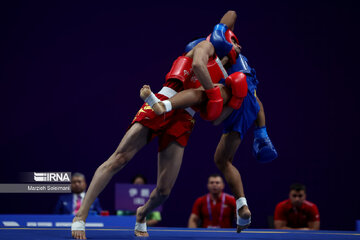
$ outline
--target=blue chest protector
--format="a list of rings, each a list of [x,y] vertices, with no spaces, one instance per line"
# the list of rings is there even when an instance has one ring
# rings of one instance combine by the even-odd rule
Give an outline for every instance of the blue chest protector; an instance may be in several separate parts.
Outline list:
[[[240,109],[234,110],[230,116],[223,121],[224,127],[223,133],[227,133],[233,131],[239,132],[242,140],[247,131],[251,126],[256,119],[259,111],[260,107],[256,99],[256,91],[258,82],[255,69],[250,67],[248,64],[248,61],[246,57],[240,54],[239,55],[235,64],[234,63],[228,71],[227,71],[229,75],[235,72],[242,72],[246,75],[246,79],[248,86],[248,93],[244,100]],[[225,81],[220,81],[220,83],[225,84]]]
[[[227,70],[228,74],[229,75],[230,75],[235,72],[240,72],[244,73],[247,77],[248,90],[253,94],[255,94],[258,82],[255,69],[250,67],[248,64],[248,62],[247,58],[243,55],[239,54],[235,64],[230,67],[231,68]],[[222,82],[220,83],[224,84],[224,82]]]

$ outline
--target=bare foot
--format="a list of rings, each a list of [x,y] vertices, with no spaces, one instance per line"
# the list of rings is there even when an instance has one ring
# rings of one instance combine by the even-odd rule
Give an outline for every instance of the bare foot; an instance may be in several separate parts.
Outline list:
[[[149,237],[149,236],[148,232],[143,232],[136,230],[134,230],[134,233],[136,237]]]
[[[251,213],[247,205],[244,205],[243,207],[238,210],[238,213],[241,218],[245,220],[249,219],[251,217]],[[244,229],[248,228],[250,224],[246,224],[248,225],[241,226],[237,225],[237,233],[239,233]]]
[[[72,237],[76,239],[87,239],[85,233],[85,231],[77,230],[73,230],[72,233]],[[73,223],[78,221],[82,221],[86,222],[85,221],[83,218],[75,216],[73,219]]]
[[[139,223],[145,223],[146,225],[146,217],[145,217],[142,215],[142,211],[143,207],[139,207],[136,212],[136,222]],[[140,237],[149,237],[149,235],[147,231],[141,231],[137,229],[135,229],[134,232],[135,236]]]
[[[151,106],[154,111],[157,115],[161,115],[165,113],[166,111],[164,104],[160,101],[161,102],[156,103],[152,106]],[[145,85],[141,88],[140,92],[140,96],[144,101],[150,96],[152,92],[150,87],[149,85]]]

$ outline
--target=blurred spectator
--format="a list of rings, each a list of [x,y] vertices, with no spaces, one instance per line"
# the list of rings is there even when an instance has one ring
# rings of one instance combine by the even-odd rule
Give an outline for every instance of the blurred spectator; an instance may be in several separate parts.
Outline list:
[[[207,186],[209,193],[205,195],[198,198],[193,205],[192,212],[189,219],[188,224],[188,228],[195,228],[199,227],[206,228],[229,228],[233,227],[233,223],[236,217],[236,202],[234,197],[223,192],[224,187],[224,183],[222,177],[218,174],[214,174],[209,176]]]
[[[75,214],[79,209],[86,193],[85,192],[87,186],[85,178],[85,176],[81,173],[75,172],[77,173],[72,174],[71,181],[71,188],[72,194],[66,194],[60,195],[54,211],[55,214]],[[96,199],[90,208],[90,214],[98,214],[102,211],[98,198],[96,198]]]
[[[161,222],[161,213],[158,211],[154,211],[152,212],[146,216],[146,220],[147,226],[155,226],[160,220]],[[131,181],[132,184],[142,185],[143,184],[147,184],[147,179],[141,174],[139,174],[135,176]],[[134,215],[137,213],[134,211],[118,210],[117,213],[117,215],[122,216],[130,215]]]
[[[275,211],[274,218],[274,225],[276,229],[287,229],[310,230],[319,230],[320,226],[320,219],[319,212],[317,206],[313,203],[306,200],[306,190],[305,186],[301,184],[296,183],[292,184],[290,188],[289,199],[283,201],[277,204]]]
[[[141,174],[137,174],[139,175],[134,176],[132,180],[131,181],[132,184],[139,184],[137,185],[147,184],[147,179]]]

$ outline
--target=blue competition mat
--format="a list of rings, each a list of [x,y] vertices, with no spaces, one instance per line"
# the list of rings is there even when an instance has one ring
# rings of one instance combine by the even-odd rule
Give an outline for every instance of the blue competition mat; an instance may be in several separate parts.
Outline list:
[[[189,239],[194,240],[217,239],[240,239],[244,240],[251,239],[286,240],[327,240],[335,239],[339,240],[356,239],[360,239],[360,232],[326,231],[298,231],[276,230],[270,230],[252,229],[244,230],[242,233],[238,234],[232,229],[198,229],[176,228],[149,228],[148,230],[151,237],[145,238],[138,238],[134,236],[133,229],[127,228],[109,228],[93,229],[87,229],[87,239],[151,239],[168,240]],[[35,239],[39,240],[62,239],[72,239],[71,236],[70,228],[9,228],[0,228],[0,240],[15,239],[27,239],[31,240]]]

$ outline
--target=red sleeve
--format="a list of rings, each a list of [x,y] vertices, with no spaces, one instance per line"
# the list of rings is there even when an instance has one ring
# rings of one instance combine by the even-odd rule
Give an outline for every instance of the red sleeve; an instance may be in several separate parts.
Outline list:
[[[282,220],[286,221],[287,220],[284,213],[285,211],[284,205],[283,202],[279,202],[281,203],[278,203],[275,209],[274,218],[274,220]]]
[[[310,213],[311,211],[310,220],[311,221],[320,221],[320,218],[319,211],[316,205],[314,203],[311,207]]]
[[[201,206],[201,197],[197,199],[194,204],[192,210],[192,214],[194,214],[198,216],[201,216],[200,212],[201,208],[200,210]]]

